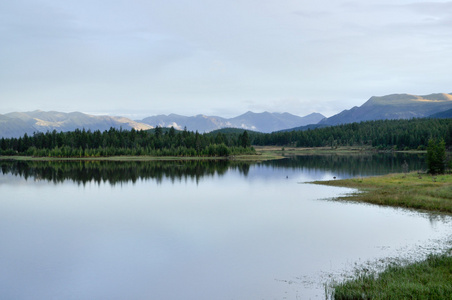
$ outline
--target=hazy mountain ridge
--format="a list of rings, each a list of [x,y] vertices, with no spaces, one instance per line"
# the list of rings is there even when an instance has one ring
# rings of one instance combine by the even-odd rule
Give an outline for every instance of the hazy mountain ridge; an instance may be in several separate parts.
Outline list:
[[[78,112],[66,113],[54,111],[45,112],[40,110],[28,112],[14,112],[3,115],[0,115],[0,137],[19,137],[25,134],[31,135],[35,132],[60,131],[72,131],[76,129],[95,130],[107,130],[111,127],[118,128],[144,130],[150,129],[156,126],[171,127],[182,130],[186,127],[189,131],[209,132],[218,129],[231,127],[264,132],[270,132],[296,126],[308,125],[312,122],[317,122],[325,117],[317,112],[304,117],[297,116],[287,113],[268,113],[270,112],[258,113],[248,112],[240,116],[228,119],[216,116],[212,116],[198,115],[190,117],[175,114],[151,116],[139,121],[135,121],[124,117],[108,116],[95,116]]]
[[[256,113],[250,111],[233,118],[224,118],[216,116],[197,115],[189,117],[175,114],[150,116],[144,119],[135,121],[124,117],[108,116],[96,116],[78,112],[66,113],[53,111],[47,112],[38,110],[30,112],[16,112],[0,115],[0,137],[19,137],[26,133],[31,135],[35,132],[45,132],[54,130],[61,131],[72,131],[78,128],[88,130],[107,130],[111,127],[127,129],[150,129],[156,126],[171,127],[181,130],[185,128],[190,131],[208,132],[224,128],[238,128],[267,133],[277,131],[302,130],[313,129],[318,127],[331,126],[356,122],[385,119],[404,119],[430,117],[435,118],[450,118],[452,114],[452,94],[438,93],[421,96],[406,94],[395,94],[378,97],[374,96],[363,104],[341,112],[327,119],[321,114],[315,113],[302,117],[286,113],[272,113],[268,112]]]
[[[403,119],[427,117],[433,114],[441,112],[452,108],[452,94],[438,93],[422,96],[407,94],[394,94],[380,97],[372,96],[369,100],[359,107],[356,106],[348,110],[345,110],[333,116],[320,121],[319,124],[334,125],[365,121],[384,119]]]
[[[147,124],[151,126],[169,127],[173,127],[176,129],[183,130],[186,126],[187,130],[193,131],[208,132],[217,129],[227,127],[228,124],[227,119],[215,116],[196,115],[191,117],[174,114],[170,114],[168,115],[161,115],[151,116],[139,121],[140,122]]]
[[[167,127],[173,126],[177,129],[182,130],[186,127],[190,131],[208,132],[219,129],[228,127],[245,129],[262,132],[271,132],[280,130],[291,127],[307,125],[313,123],[317,123],[325,117],[318,113],[313,113],[307,116],[301,117],[287,113],[271,113],[267,112],[259,113],[255,113],[250,111],[234,118],[225,118],[214,116],[197,115],[192,117],[188,117],[174,114],[151,116],[139,121],[149,125]]]
[[[31,135],[35,132],[44,132],[56,130],[58,131],[72,131],[76,129],[95,130],[107,130],[112,127],[116,128],[131,129],[149,129],[153,127],[126,118],[110,116],[96,116],[77,112],[67,113],[52,111],[48,112],[38,110],[30,112],[15,112],[1,115],[0,120],[0,137],[17,137],[26,134]]]
[[[17,137],[22,135],[26,133],[28,134],[32,134],[35,129],[24,121],[18,118],[12,118],[5,115],[0,115],[0,137]]]

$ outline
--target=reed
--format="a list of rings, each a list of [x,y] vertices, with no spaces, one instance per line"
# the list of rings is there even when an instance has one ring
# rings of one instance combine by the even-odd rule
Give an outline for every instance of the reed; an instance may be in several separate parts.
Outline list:
[[[356,278],[333,286],[332,298],[336,300],[369,299],[452,299],[452,256],[445,254],[440,255],[430,255],[426,260],[410,264],[405,266],[399,265],[391,265],[386,270],[379,274],[369,274],[363,273]]]

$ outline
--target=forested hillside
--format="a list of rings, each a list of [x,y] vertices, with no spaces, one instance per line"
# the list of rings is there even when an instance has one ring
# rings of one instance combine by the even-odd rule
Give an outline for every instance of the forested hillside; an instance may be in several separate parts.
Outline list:
[[[253,145],[277,145],[281,146],[290,145],[299,147],[350,146],[358,145],[374,147],[378,149],[425,149],[430,138],[435,138],[444,139],[447,146],[452,147],[452,119],[425,119],[397,120],[385,120],[371,121],[334,126],[303,131],[279,132],[268,134],[251,134],[252,142]]]

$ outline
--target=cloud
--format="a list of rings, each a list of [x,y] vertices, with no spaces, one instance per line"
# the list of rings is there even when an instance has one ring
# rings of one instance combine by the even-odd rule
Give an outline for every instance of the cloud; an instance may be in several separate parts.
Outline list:
[[[52,0],[20,0],[0,2],[0,40],[5,41],[0,48],[0,89],[1,113],[30,110],[38,108],[72,111],[112,111],[160,113],[238,115],[250,109],[273,111],[289,110],[298,114],[315,111],[327,114],[360,105],[371,96],[400,92],[427,94],[434,92],[447,92],[450,87],[451,50],[452,2],[425,2],[402,0],[389,2],[373,1],[260,1],[255,0],[233,1],[182,0],[176,1],[105,1],[101,0],[68,2]]]

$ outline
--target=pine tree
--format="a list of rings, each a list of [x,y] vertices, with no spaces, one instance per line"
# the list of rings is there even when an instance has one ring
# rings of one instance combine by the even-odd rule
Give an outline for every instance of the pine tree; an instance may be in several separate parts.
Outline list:
[[[427,154],[426,161],[427,159],[428,172],[431,174],[444,174],[445,170],[446,154],[445,147],[445,143],[443,139],[439,140],[434,139],[430,139],[428,143],[427,150]]]

